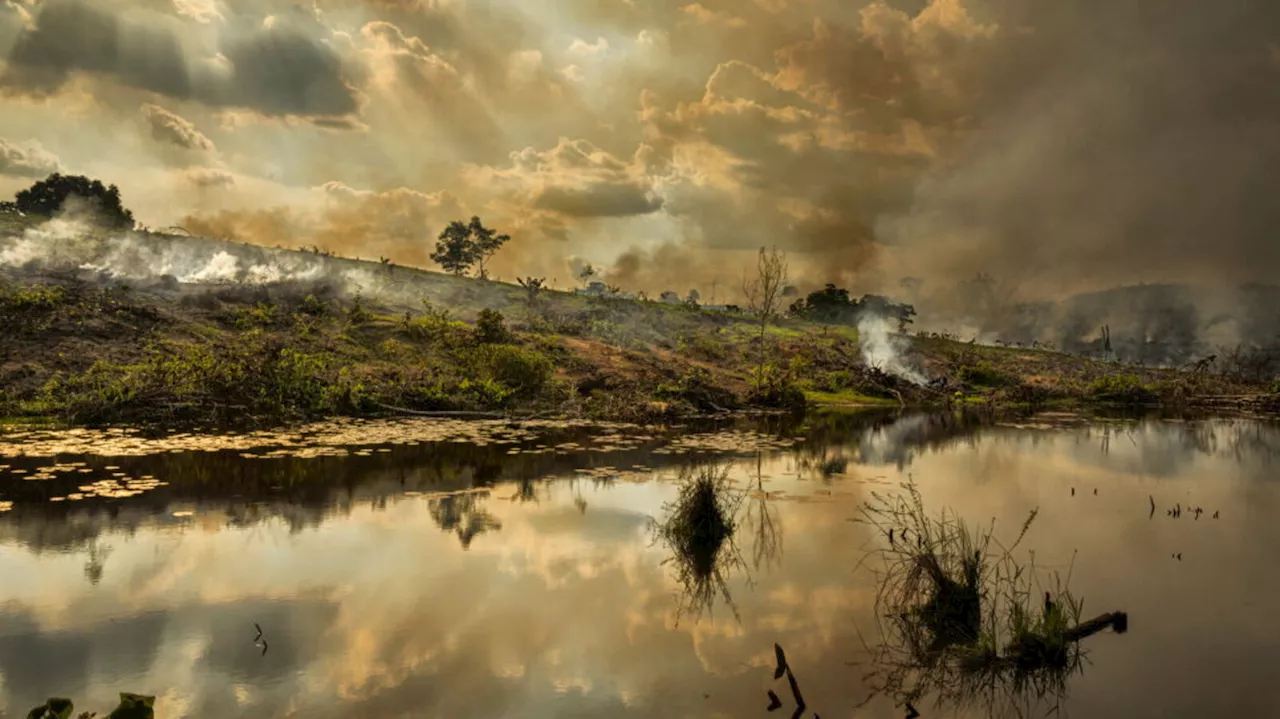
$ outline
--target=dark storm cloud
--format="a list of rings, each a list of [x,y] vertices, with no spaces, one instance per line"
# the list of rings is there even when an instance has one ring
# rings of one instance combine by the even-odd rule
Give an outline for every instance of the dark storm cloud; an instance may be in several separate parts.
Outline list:
[[[194,100],[213,106],[251,109],[266,115],[343,116],[358,110],[358,94],[348,83],[340,56],[313,33],[307,33],[285,20],[223,33],[219,56],[205,55],[185,45],[178,19],[151,14],[128,15],[122,10],[74,0],[51,0],[40,6],[32,27],[19,34],[9,55],[4,83],[10,92],[49,96],[62,88],[76,72],[109,78],[127,86],[182,100]]]
[[[621,217],[646,214],[658,211],[663,206],[663,200],[640,185],[623,183],[619,184],[603,184],[588,188],[576,189],[561,187],[550,187],[539,192],[534,202],[535,207],[578,217]]]

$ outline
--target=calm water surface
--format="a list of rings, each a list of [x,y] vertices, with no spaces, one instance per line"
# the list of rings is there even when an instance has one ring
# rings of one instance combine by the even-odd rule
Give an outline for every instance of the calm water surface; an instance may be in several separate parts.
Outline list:
[[[665,435],[610,427],[474,425],[431,421],[324,425],[297,434],[226,437],[32,433],[0,435],[0,711],[18,717],[49,696],[72,696],[80,709],[110,709],[118,691],[156,694],[158,717],[789,717],[794,706],[785,681],[773,681],[775,641],[785,648],[813,717],[901,717],[904,710],[886,697],[869,698],[866,642],[874,640],[876,579],[857,564],[883,537],[851,520],[867,497],[914,478],[930,511],[947,508],[1012,540],[1030,510],[1041,509],[1019,552],[1034,551],[1035,566],[1066,573],[1090,616],[1121,608],[1131,616],[1128,633],[1091,636],[1084,670],[1070,679],[1061,713],[1084,717],[1280,716],[1280,623],[1275,548],[1280,546],[1280,426],[1250,420],[1063,422],[991,425],[927,416],[856,415],[718,428],[686,427]],[[679,581],[679,564],[652,529],[676,495],[683,466],[714,461],[725,465],[745,497],[708,606]],[[921,703],[923,716],[987,716],[992,708]],[[1174,504],[1205,509],[1204,515],[1167,516]],[[775,715],[765,711],[771,687],[784,703]],[[255,622],[262,627],[268,649],[255,644]]]

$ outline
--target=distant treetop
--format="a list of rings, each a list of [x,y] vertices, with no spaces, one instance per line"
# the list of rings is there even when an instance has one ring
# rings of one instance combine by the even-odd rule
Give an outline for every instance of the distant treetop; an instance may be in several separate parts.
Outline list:
[[[79,197],[94,204],[100,221],[115,229],[134,229],[135,222],[132,212],[123,207],[118,187],[114,185],[106,186],[100,181],[83,176],[55,173],[16,194],[16,210],[31,215],[51,217],[58,213],[71,196]]]

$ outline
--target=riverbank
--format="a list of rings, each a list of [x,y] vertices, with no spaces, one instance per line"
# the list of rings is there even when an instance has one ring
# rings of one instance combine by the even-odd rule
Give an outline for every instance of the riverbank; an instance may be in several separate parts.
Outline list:
[[[8,273],[0,278],[0,411],[8,417],[82,424],[121,422],[271,424],[322,417],[438,413],[558,416],[644,422],[749,409],[795,410],[808,406],[1018,407],[1161,406],[1236,406],[1267,413],[1280,409],[1276,385],[1217,374],[1124,366],[1042,350],[981,346],[936,338],[900,337],[902,359],[934,381],[927,388],[867,365],[855,329],[786,319],[763,332],[752,317],[677,305],[525,289],[519,286],[337,259],[372,274],[359,289],[330,281],[253,284],[182,284],[170,277],[131,285],[88,273]]]

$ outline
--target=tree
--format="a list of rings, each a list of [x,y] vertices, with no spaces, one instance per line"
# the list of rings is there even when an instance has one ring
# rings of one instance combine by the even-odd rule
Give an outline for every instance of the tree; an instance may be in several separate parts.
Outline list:
[[[520,286],[524,288],[528,305],[532,307],[535,304],[538,294],[546,287],[545,278],[523,277],[517,277],[517,281]]]
[[[498,235],[495,230],[485,227],[478,216],[473,216],[468,224],[454,220],[443,230],[438,239],[435,251],[430,255],[431,259],[456,276],[462,276],[474,265],[478,265],[478,276],[483,279],[488,277],[484,262],[511,238],[507,234]]]
[[[15,198],[16,209],[29,215],[52,217],[63,208],[69,197],[78,197],[90,202],[97,213],[99,221],[114,229],[133,229],[136,225],[132,212],[123,207],[117,185],[104,186],[101,181],[82,176],[65,175],[54,173],[48,177],[19,192]]]
[[[756,315],[760,323],[760,335],[762,342],[769,322],[779,314],[781,307],[782,291],[787,279],[787,262],[785,254],[775,248],[768,252],[762,247],[759,251],[756,277],[743,280],[743,291],[749,310]]]
[[[447,271],[456,276],[462,276],[476,261],[476,249],[471,238],[471,227],[459,221],[452,221],[441,233],[437,242],[435,251],[430,255],[431,259]]]
[[[696,307],[701,299],[700,294],[697,289],[691,289],[688,294],[685,300],[685,304]]]
[[[899,332],[905,331],[906,325],[912,323],[916,312],[912,305],[896,303],[881,295],[865,295],[859,300],[850,298],[848,290],[829,283],[822,290],[811,293],[806,297],[793,303],[788,310],[790,314],[807,320],[831,324],[856,325],[863,316],[872,315],[897,320]]]
[[[577,278],[582,282],[584,286],[588,285],[592,279],[598,275],[597,269],[590,264],[586,264],[580,271]]]
[[[759,251],[756,277],[752,279],[743,278],[743,291],[749,310],[756,314],[760,324],[759,347],[759,357],[756,372],[756,380],[758,387],[763,385],[766,353],[765,339],[768,323],[778,315],[782,305],[782,292],[787,280],[787,265],[786,256],[775,248],[768,252],[762,247]]]
[[[511,239],[507,234],[497,234],[495,230],[484,227],[478,216],[472,216],[469,227],[475,260],[478,265],[477,276],[485,280],[488,276],[484,263],[503,245]]]

